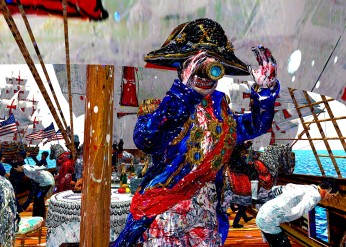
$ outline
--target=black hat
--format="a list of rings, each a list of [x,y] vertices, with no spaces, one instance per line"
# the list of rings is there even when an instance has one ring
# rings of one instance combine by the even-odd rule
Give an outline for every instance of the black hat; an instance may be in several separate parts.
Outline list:
[[[319,184],[322,189],[326,189],[329,190],[329,189],[331,190],[330,193],[337,193],[339,190],[340,189],[339,186],[334,178],[328,177],[327,178],[323,178],[325,179]]]
[[[145,62],[168,67],[179,68],[185,60],[203,50],[209,55],[218,59],[225,66],[225,74],[230,75],[249,75],[247,65],[237,58],[234,53],[234,49],[232,44],[228,39],[223,29],[220,24],[210,19],[203,18],[181,24],[175,28],[161,47],[160,49],[148,53],[144,58]]]
[[[41,155],[45,155],[43,156],[48,157],[49,153],[47,151],[43,151]]]

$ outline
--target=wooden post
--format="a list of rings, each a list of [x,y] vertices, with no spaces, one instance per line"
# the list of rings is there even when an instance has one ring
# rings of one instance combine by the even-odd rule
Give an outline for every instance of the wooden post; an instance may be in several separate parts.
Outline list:
[[[109,246],[110,230],[111,170],[111,156],[113,121],[113,108],[114,66],[92,65],[88,65],[87,70],[87,78],[86,109],[84,139],[84,149],[83,156],[84,162],[83,183],[80,234],[80,246],[86,247],[97,246],[102,247]]]

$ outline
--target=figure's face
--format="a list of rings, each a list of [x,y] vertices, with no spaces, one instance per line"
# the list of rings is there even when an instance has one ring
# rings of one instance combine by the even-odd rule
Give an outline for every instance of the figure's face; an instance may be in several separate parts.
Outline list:
[[[203,95],[207,95],[210,94],[216,89],[218,81],[216,80],[212,80],[208,78],[204,78],[199,76],[200,75],[194,75],[192,79],[191,88],[192,88],[198,92]],[[207,63],[215,62],[216,61],[215,59],[211,57],[207,57],[204,62]]]
[[[333,193],[329,192],[331,191],[331,189],[327,190],[328,189],[322,189],[322,191],[320,193],[323,201],[324,200],[328,200],[336,196],[337,194],[338,193]]]
[[[180,77],[182,81],[182,83],[193,89],[204,96],[213,93],[216,88],[218,81],[215,79],[220,77],[210,77],[209,71],[212,75],[213,68],[217,68],[219,66],[214,66],[214,64],[219,64],[216,59],[212,57],[208,57],[208,54],[205,52],[201,52],[186,60],[182,66]]]

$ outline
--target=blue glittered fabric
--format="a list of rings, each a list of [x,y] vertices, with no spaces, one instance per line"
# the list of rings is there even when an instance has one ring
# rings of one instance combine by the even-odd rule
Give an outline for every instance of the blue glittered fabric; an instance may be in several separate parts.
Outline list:
[[[179,80],[175,80],[171,88],[155,111],[139,117],[134,132],[134,143],[141,150],[153,156],[153,164],[149,169],[141,184],[139,193],[143,194],[155,187],[172,188],[189,174],[196,170],[206,154],[211,153],[218,141],[218,136],[224,132],[220,127],[225,121],[230,124],[230,135],[236,130],[236,140],[226,147],[225,153],[231,152],[235,144],[254,138],[267,132],[271,126],[274,114],[274,103],[280,89],[279,82],[274,89],[262,89],[258,92],[252,89],[251,94],[252,109],[250,114],[234,115],[229,108],[225,109],[221,106],[227,101],[224,93],[216,91],[210,96],[204,97],[183,84]],[[130,214],[127,224],[115,243],[110,246],[133,246],[142,235],[146,228],[148,228],[155,217],[146,217],[136,220]],[[222,171],[224,164],[209,169],[219,171],[214,178],[217,190],[218,205],[216,211],[220,236],[224,242],[228,232],[228,221],[225,213],[220,206],[221,196],[223,186]],[[199,139],[198,131],[202,131],[202,137]],[[215,159],[223,154],[215,153]]]

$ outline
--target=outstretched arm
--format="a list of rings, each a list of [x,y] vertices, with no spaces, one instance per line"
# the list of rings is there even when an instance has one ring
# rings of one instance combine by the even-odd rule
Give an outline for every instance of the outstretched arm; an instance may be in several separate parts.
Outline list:
[[[276,61],[273,57],[269,49],[259,45],[258,48],[252,48],[253,51],[259,64],[259,69],[255,71],[249,66],[250,73],[253,75],[255,82],[251,89],[251,99],[250,103],[251,107],[251,113],[239,115],[235,115],[234,117],[237,123],[237,143],[241,143],[247,140],[252,139],[266,133],[271,127],[274,116],[274,104],[280,90],[280,84],[276,77]]]

